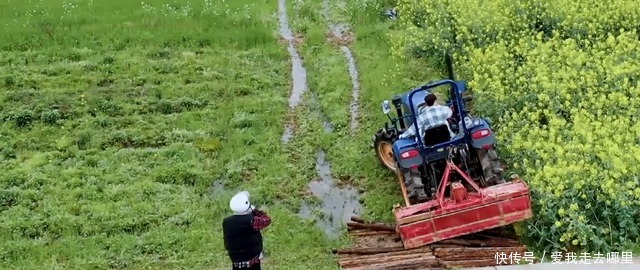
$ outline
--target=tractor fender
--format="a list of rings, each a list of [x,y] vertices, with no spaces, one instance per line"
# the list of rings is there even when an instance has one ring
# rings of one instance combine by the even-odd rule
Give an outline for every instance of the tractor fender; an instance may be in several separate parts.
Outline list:
[[[417,147],[417,143],[412,139],[405,138],[396,140],[393,145],[393,150],[395,157],[398,162],[399,166],[404,169],[408,169],[418,167],[424,163],[424,159],[422,155]],[[403,157],[403,153],[413,153],[410,157]]]
[[[495,139],[495,135],[493,131],[487,122],[487,121],[481,118],[474,118],[473,121],[473,126],[469,130],[469,140],[472,147],[477,149],[494,145],[496,141]],[[474,140],[473,134],[483,130],[488,130],[489,134],[480,138]]]

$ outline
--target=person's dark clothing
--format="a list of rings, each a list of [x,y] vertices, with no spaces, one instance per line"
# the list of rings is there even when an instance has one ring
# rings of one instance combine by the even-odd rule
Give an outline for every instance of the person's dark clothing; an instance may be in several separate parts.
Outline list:
[[[224,245],[233,264],[233,269],[260,269],[260,261],[259,257],[263,249],[261,230],[270,225],[271,221],[270,217],[263,212],[255,209],[253,212],[245,215],[235,215],[227,217],[223,221]]]

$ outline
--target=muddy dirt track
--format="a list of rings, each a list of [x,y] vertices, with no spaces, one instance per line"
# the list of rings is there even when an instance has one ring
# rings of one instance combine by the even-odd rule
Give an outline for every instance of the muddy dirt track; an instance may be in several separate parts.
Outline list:
[[[356,238],[353,248],[334,250],[340,267],[344,269],[365,269],[369,270],[378,269],[439,269],[493,266],[498,265],[497,254],[520,254],[523,262],[529,260],[534,263],[533,256],[525,256],[526,247],[519,242],[515,233],[510,226],[486,231],[479,233],[442,241],[420,248],[405,250],[393,225],[367,222],[356,217],[352,217],[353,222],[348,223],[350,235]]]
[[[315,217],[310,206],[306,204],[302,205],[300,215],[305,218],[315,218],[317,222],[325,231],[328,236],[333,237],[338,236],[343,223],[348,221],[350,216],[359,214],[362,207],[359,201],[357,189],[350,187],[336,187],[336,181],[332,178],[331,166],[323,149],[318,149],[316,156],[316,168],[318,180],[311,180],[309,186],[310,192],[323,201],[323,205],[320,210],[325,214],[323,218]],[[290,115],[286,121],[287,123],[282,137],[283,143],[288,143],[295,133],[295,128],[293,112],[296,107],[302,104],[304,95],[308,94],[310,98],[307,104],[304,104],[309,110],[314,118],[318,119],[322,124],[326,133],[334,133],[334,125],[322,111],[319,98],[315,92],[308,90],[307,73],[300,55],[297,50],[295,37],[289,25],[286,7],[286,0],[279,0],[279,7],[280,35],[286,42],[292,65],[292,86],[289,102]],[[347,47],[341,46],[349,63],[348,70],[354,84],[354,100],[351,105],[352,117],[352,133],[357,125],[356,115],[358,110],[357,103],[357,97],[360,86],[358,80],[357,68],[351,51]],[[332,31],[335,32],[341,29],[332,26]],[[326,9],[330,3],[325,2]]]
[[[287,43],[287,49],[290,55],[292,66],[292,79],[293,85],[289,100],[289,106],[290,110],[294,109],[301,103],[303,94],[307,91],[307,77],[306,70],[302,64],[302,60],[295,46],[294,36],[288,22],[288,16],[286,10],[286,0],[279,0],[279,15],[278,13],[280,28],[280,34]],[[285,129],[282,139],[285,143],[288,142],[293,135],[293,127],[291,123],[287,123]]]
[[[329,30],[330,34],[329,38],[329,42],[338,43],[339,47],[348,63],[348,72],[350,76],[352,84],[352,101],[350,105],[350,112],[351,116],[350,123],[350,127],[352,134],[355,133],[359,125],[359,106],[358,102],[360,91],[359,72],[356,63],[355,57],[349,45],[353,38],[353,34],[350,30],[348,25],[344,24],[336,24],[331,17],[331,5],[329,0],[323,0],[323,14],[325,18],[329,23]]]
[[[328,36],[328,42],[333,43],[337,43],[344,56],[347,61],[347,70],[352,82],[352,101],[350,105],[350,127],[352,134],[356,131],[359,125],[359,106],[358,101],[361,89],[359,78],[359,73],[354,54],[348,45],[352,39],[352,34],[347,24],[335,24],[331,18],[331,6],[330,1],[326,0],[323,3],[323,15],[329,23]],[[296,48],[296,38],[289,24],[287,12],[286,8],[287,0],[279,0],[279,11],[280,35],[286,42],[292,65],[292,78],[293,86],[290,93],[289,103],[289,107],[291,111],[301,104],[303,99],[304,94],[308,91],[307,72],[303,64],[302,58]],[[317,94],[311,93],[312,106],[311,110],[324,124],[326,132],[333,132],[333,124],[322,114],[319,104]],[[295,126],[288,120],[282,139],[286,144],[293,135]]]

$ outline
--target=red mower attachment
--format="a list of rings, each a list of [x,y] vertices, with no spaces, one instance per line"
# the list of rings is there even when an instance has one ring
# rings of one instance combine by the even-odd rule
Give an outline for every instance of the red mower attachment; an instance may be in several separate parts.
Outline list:
[[[406,249],[419,247],[443,240],[507,225],[526,220],[532,217],[531,203],[528,184],[516,177],[510,182],[496,185],[485,188],[481,188],[464,172],[449,160],[436,194],[435,198],[427,202],[411,205],[408,200],[402,177],[398,174],[404,194],[406,207],[395,207],[394,212],[397,226],[396,230],[402,238],[403,244]],[[450,174],[456,171],[465,182],[472,187],[473,191],[469,192],[461,182],[450,182]],[[449,186],[449,196],[445,197],[445,190]]]

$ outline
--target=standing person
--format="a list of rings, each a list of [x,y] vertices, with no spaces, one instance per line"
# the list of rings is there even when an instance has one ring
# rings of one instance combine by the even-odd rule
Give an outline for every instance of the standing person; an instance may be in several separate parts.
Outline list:
[[[229,205],[234,214],[223,219],[223,231],[225,248],[232,262],[232,269],[255,270],[261,270],[261,260],[263,256],[263,242],[261,230],[265,228],[271,224],[271,218],[263,211],[256,209],[249,201],[249,192],[243,191],[234,196],[230,201]]]

